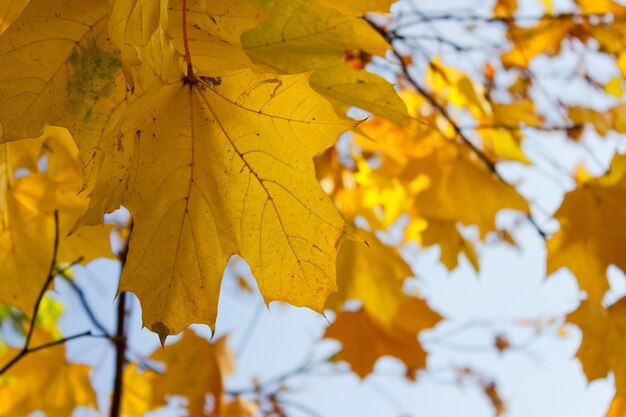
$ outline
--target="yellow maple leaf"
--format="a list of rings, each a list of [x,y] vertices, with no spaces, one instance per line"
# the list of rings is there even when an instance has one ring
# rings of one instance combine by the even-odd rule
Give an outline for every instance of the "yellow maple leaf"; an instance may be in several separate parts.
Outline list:
[[[222,338],[212,343],[197,335],[192,330],[188,330],[183,333],[182,339],[175,343],[157,351],[151,358],[157,361],[166,363],[165,373],[154,375],[153,383],[152,406],[166,405],[165,396],[170,395],[180,395],[187,398],[188,402],[187,407],[191,416],[210,415],[205,412],[205,399],[208,394],[212,394],[214,406],[210,413],[211,416],[221,416],[224,408],[224,380],[234,371],[234,355],[227,346],[226,338]]]
[[[432,154],[421,158],[416,158],[408,164],[402,175],[406,182],[420,176],[429,177],[429,185],[415,197],[413,211],[422,218],[440,221],[457,221],[465,225],[477,225],[482,237],[488,232],[495,230],[495,216],[503,207],[528,212],[527,202],[511,187],[494,177],[487,167],[481,162],[472,157],[471,152],[460,145],[441,139]]]
[[[526,164],[530,164],[530,162],[524,153],[520,145],[523,136],[519,131],[510,129],[499,129],[487,129],[480,132],[483,139],[483,148],[486,155],[496,162],[502,160],[517,161]]]
[[[110,37],[120,49],[120,55],[127,84],[134,90],[134,68],[140,66],[141,62],[136,48],[147,44],[161,23],[167,21],[167,12],[168,0],[160,0],[115,0],[111,1],[110,14],[108,21],[108,32]]]
[[[466,108],[474,117],[478,118],[486,114],[488,104],[483,95],[484,88],[474,82],[463,72],[451,67],[442,64],[439,58],[435,58],[430,64],[425,75],[425,82],[429,87],[448,102],[459,108]]]
[[[478,257],[474,245],[463,236],[459,231],[455,221],[439,221],[435,219],[429,219],[425,221],[422,219],[418,219],[407,228],[405,239],[408,241],[412,240],[418,242],[425,247],[437,244],[441,249],[440,259],[449,271],[454,270],[458,265],[459,254],[464,254],[466,258],[477,272],[479,268]],[[425,223],[421,230],[415,231],[410,227],[416,223],[420,223],[420,220]]]
[[[505,17],[509,18],[512,17],[517,9],[517,0],[497,0],[496,4],[493,9],[493,15],[497,17]]]
[[[355,142],[365,155],[373,154],[380,158],[380,167],[374,170],[364,161],[357,160],[358,172],[354,176],[359,192],[345,191],[334,196],[344,214],[349,207],[351,215],[360,215],[367,219],[372,227],[385,227],[394,222],[401,214],[408,213],[413,220],[406,231],[405,239],[417,241],[426,246],[437,244],[441,246],[442,262],[452,270],[458,263],[458,255],[463,252],[475,268],[479,268],[477,256],[472,243],[463,238],[458,229],[459,225],[477,225],[482,237],[495,230],[495,217],[500,210],[508,208],[528,213],[528,203],[511,187],[496,177],[466,146],[447,139],[443,132],[434,125],[414,122],[403,126],[375,117],[370,121],[359,125]],[[413,95],[407,94],[407,101],[419,106],[423,103],[411,99]],[[363,200],[354,208],[346,200],[358,201]],[[519,160],[524,156],[517,143]],[[514,155],[514,145],[510,145],[509,154]],[[382,213],[376,212],[382,207]]]
[[[355,16],[347,16],[334,9],[322,6],[316,1],[292,0],[253,0],[252,3],[274,15],[271,19],[244,33],[241,39],[244,48],[250,57],[262,64],[286,73],[297,73],[336,65],[346,49],[360,49],[372,54],[383,55],[389,46],[385,40],[362,19]]]
[[[610,0],[577,0],[574,2],[578,4],[583,13],[588,14],[603,13],[607,13],[611,9],[612,1]]]
[[[393,356],[402,360],[411,371],[426,367],[426,353],[421,346],[417,338],[418,333],[423,330],[434,326],[441,318],[438,314],[431,310],[424,301],[417,299],[408,299],[400,308],[390,326],[383,325],[370,316],[364,309],[358,312],[344,312],[338,315],[337,319],[327,330],[324,337],[339,340],[342,344],[342,349],[336,359],[344,360],[350,364],[352,369],[359,377],[364,378],[371,372],[376,361],[383,356]]]
[[[626,203],[626,179],[624,175],[626,168],[626,157],[618,154],[612,162],[610,173],[605,176],[582,183],[574,190],[566,194],[562,204],[555,214],[555,218],[560,222],[560,229],[547,243],[548,256],[547,263],[547,274],[552,273],[562,267],[566,267],[577,277],[580,288],[587,292],[590,300],[599,304],[608,286],[606,270],[611,263],[626,270],[626,262],[623,256],[623,248],[626,243],[626,230],[622,225],[621,207]]]
[[[90,367],[86,365],[71,364],[66,361],[65,345],[56,345],[30,354],[13,366],[8,373],[0,378],[0,416],[26,417],[35,411],[43,411],[47,417],[66,417],[72,414],[73,410],[77,407],[83,406],[95,409],[96,401],[95,394],[88,377]],[[50,341],[48,337],[35,332],[33,347]],[[13,350],[9,350],[0,358],[0,362],[5,363],[17,353]]]
[[[340,133],[351,126],[351,122],[338,117],[326,101],[309,88],[307,74],[280,77],[243,70],[221,77],[219,81],[199,77],[195,83],[187,84],[177,63],[181,57],[160,31],[141,53],[147,65],[142,70],[145,93],[132,102],[120,124],[124,126],[143,126],[109,138],[107,153],[112,164],[119,164],[121,176],[115,179],[115,171],[103,171],[112,186],[96,195],[106,195],[112,190],[122,190],[121,202],[129,208],[135,221],[128,259],[123,272],[120,291],[132,290],[141,299],[145,324],[162,336],[178,332],[192,322],[215,323],[221,278],[227,261],[234,253],[243,256],[250,265],[266,301],[281,300],[322,311],[326,296],[335,289],[335,259],[338,242],[344,233],[343,222],[315,179],[312,157],[332,145]],[[125,153],[115,152],[120,142]]]
[[[610,112],[599,111],[592,109],[576,106],[568,107],[568,116],[573,123],[577,125],[582,125],[587,123],[591,124],[599,135],[605,136],[612,127],[612,113]]]
[[[402,284],[405,278],[413,276],[412,270],[400,256],[395,248],[383,245],[373,234],[367,234],[364,242],[348,240],[342,243],[337,258],[337,268],[338,292],[331,295],[328,299],[326,307],[339,312],[345,302],[351,300],[360,300],[368,314],[384,324],[389,324],[395,315],[400,306],[407,298],[403,291]]]
[[[615,378],[615,383],[618,395],[624,395],[626,391],[626,349],[624,339],[626,332],[626,298],[622,298],[607,309],[590,301],[583,301],[577,310],[567,316],[567,320],[580,328],[583,334],[581,345],[577,353],[588,381],[606,377],[609,371],[613,371]]]

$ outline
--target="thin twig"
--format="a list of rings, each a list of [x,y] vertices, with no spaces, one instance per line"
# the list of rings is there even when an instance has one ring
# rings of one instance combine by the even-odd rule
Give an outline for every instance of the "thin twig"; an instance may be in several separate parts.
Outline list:
[[[46,343],[42,345],[26,349],[27,350],[21,350],[19,354],[12,359],[0,369],[0,375],[2,375],[16,364],[22,359],[28,355],[35,352],[66,343],[70,341],[85,337],[108,337],[104,335],[95,335],[89,330],[84,332],[70,336],[50,342]]]
[[[243,352],[247,346],[255,329],[259,322],[263,312],[265,308],[265,304],[263,300],[260,300],[258,305],[255,309],[252,316],[249,321],[245,329],[236,351],[237,358],[241,358]]]
[[[111,333],[102,323],[96,316],[93,310],[87,301],[84,293],[82,289],[75,281],[64,275],[60,275],[71,287],[78,297],[82,307],[85,312],[92,323],[99,331],[108,336],[111,336]]]
[[[307,362],[291,370],[260,383],[252,387],[233,390],[229,390],[226,394],[233,396],[265,392],[269,392],[269,394],[276,393],[283,384],[294,377],[304,375],[329,362],[336,353],[333,354],[314,362],[307,361]]]
[[[280,404],[289,408],[296,409],[307,415],[311,417],[322,417],[322,414],[307,405],[292,399],[286,399],[282,396],[276,396],[276,401]]]

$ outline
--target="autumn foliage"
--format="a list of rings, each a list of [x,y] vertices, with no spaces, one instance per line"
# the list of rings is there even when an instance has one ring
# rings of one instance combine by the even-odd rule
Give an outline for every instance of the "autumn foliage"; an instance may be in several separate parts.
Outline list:
[[[554,338],[563,337],[566,321],[579,326],[583,338],[577,355],[588,381],[614,375],[616,394],[608,416],[621,416],[626,408],[626,301],[607,302],[609,266],[625,270],[626,222],[626,160],[615,145],[613,161],[595,171],[581,167],[564,173],[569,185],[557,210],[543,209],[514,170],[542,173],[545,166],[559,167],[559,155],[539,162],[526,145],[536,135],[558,136],[564,147],[583,149],[596,164],[595,149],[583,140],[591,133],[604,142],[626,133],[626,106],[622,100],[626,71],[626,7],[612,1],[576,1],[561,11],[542,1],[536,14],[526,15],[516,0],[498,0],[485,15],[460,12],[428,14],[410,1],[360,0],[0,0],[0,320],[3,324],[0,342],[0,416],[25,417],[38,410],[50,417],[67,416],[80,406],[118,417],[140,415],[167,406],[173,396],[184,397],[187,415],[228,417],[300,415],[282,396],[293,376],[303,376],[316,367],[309,363],[268,383],[253,381],[251,390],[227,390],[225,382],[234,371],[236,359],[227,336],[207,340],[186,327],[204,323],[214,334],[224,273],[232,259],[247,263],[257,286],[239,277],[239,295],[258,289],[268,307],[273,300],[313,310],[329,320],[322,338],[337,340],[342,347],[321,361],[333,369],[345,362],[360,380],[369,377],[380,357],[393,356],[405,366],[404,379],[415,382],[428,367],[428,352],[420,336],[446,320],[427,303],[407,248],[425,252],[437,246],[437,261],[450,272],[463,265],[480,272],[482,251],[492,242],[522,248],[524,229],[545,244],[545,277],[566,268],[576,279],[585,299],[567,316],[523,323],[538,334],[555,323]],[[74,275],[74,268],[100,258],[116,259],[121,266],[115,332],[100,323]],[[536,67],[574,53],[599,55],[611,76],[596,79],[592,67],[557,73],[558,80],[583,85],[604,100],[602,105],[553,97]],[[86,337],[99,338],[116,353],[112,398],[98,401],[89,377],[90,367],[66,358],[66,344]],[[74,334],[59,332],[60,301],[47,296],[59,280],[75,292],[92,327]],[[149,355],[130,355],[127,292],[140,301],[143,325],[156,334],[164,347]],[[453,378],[476,385],[496,415],[508,411],[496,381],[471,368],[456,365]],[[472,69],[448,53],[468,53],[473,47],[454,36],[456,29],[472,33],[481,27],[498,28],[501,37],[478,45],[490,51]],[[495,334],[489,347],[503,355],[517,346],[504,334]],[[438,21],[459,26],[448,34],[438,30]],[[168,336],[183,334],[165,347]]]

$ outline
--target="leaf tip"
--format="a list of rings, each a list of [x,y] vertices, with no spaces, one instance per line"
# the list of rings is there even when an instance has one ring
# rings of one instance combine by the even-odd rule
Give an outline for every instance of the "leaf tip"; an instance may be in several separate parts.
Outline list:
[[[150,330],[158,334],[159,338],[162,348],[164,348],[164,345],[166,341],[167,336],[171,333],[168,327],[161,322],[155,322],[150,328]]]

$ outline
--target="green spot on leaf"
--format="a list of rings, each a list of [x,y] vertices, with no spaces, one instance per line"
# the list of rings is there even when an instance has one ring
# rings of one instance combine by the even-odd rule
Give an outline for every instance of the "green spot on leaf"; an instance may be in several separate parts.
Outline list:
[[[101,50],[93,39],[85,45],[81,45],[79,49],[74,51],[68,60],[73,74],[69,78],[67,87],[68,93],[67,111],[72,113],[81,118],[86,122],[91,121],[92,109],[98,100],[110,96],[113,92],[115,85],[115,73],[121,69],[122,65],[117,51],[107,52]]]

